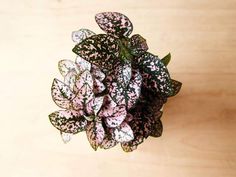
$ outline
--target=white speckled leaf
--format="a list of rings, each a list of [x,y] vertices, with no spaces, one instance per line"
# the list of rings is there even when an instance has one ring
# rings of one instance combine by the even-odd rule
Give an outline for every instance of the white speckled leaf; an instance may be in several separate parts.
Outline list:
[[[60,132],[60,133],[62,140],[64,143],[68,143],[72,138],[73,134],[69,133]]]
[[[142,75],[143,81],[143,87],[148,89],[156,93],[161,92],[164,96],[168,96],[172,94],[173,90],[171,83],[171,81],[170,76],[166,67],[165,66],[158,57],[150,53],[145,53],[137,59],[139,69]]]
[[[89,115],[97,115],[97,114],[101,108],[103,103],[104,97],[105,96],[100,96],[102,97],[96,97],[89,102],[86,106],[86,110]]]
[[[74,88],[77,75],[77,73],[74,69],[69,72],[67,74],[64,78],[64,83],[69,86],[72,91],[73,89]]]
[[[93,35],[95,35],[95,33],[88,29],[80,29],[77,31],[73,31],[72,34],[72,41],[78,43],[82,42],[83,40]]]
[[[71,70],[75,70],[79,75],[80,71],[76,64],[74,64],[76,63],[70,60],[60,60],[58,63],[58,67],[60,72],[63,77],[65,77]]]
[[[49,118],[53,126],[55,127],[62,132],[67,133],[75,134],[79,132],[84,130],[87,123],[87,121],[82,117],[83,111],[65,110],[60,110],[54,112],[49,115]]]
[[[172,79],[171,80],[172,87],[173,89],[173,93],[170,95],[168,96],[174,96],[179,93],[180,90],[182,86],[182,83],[176,80]]]
[[[105,134],[105,132],[101,122],[99,121],[90,121],[92,122],[88,122],[86,129],[86,131],[87,137],[90,143],[90,144],[94,150],[97,150],[98,147],[102,142],[104,138]]]
[[[126,142],[128,142],[134,139],[133,131],[132,130],[130,126],[125,122],[123,122],[120,126],[116,128],[114,132],[115,138],[115,140],[121,143]]]
[[[79,55],[78,57],[77,55],[76,60],[75,62],[80,69],[81,71],[82,72],[86,70],[90,71],[91,69],[91,64],[87,61],[81,57]]]
[[[75,95],[70,89],[70,87],[57,79],[54,79],[52,85],[51,90],[51,94],[54,101],[58,106],[62,108],[69,109],[71,106],[71,101],[75,96]]]
[[[100,13],[96,14],[95,19],[97,23],[101,29],[109,34],[111,34],[118,37],[125,37],[129,36],[132,32],[133,28],[133,26],[130,20],[124,15],[120,13],[116,12],[102,12],[104,13]]]

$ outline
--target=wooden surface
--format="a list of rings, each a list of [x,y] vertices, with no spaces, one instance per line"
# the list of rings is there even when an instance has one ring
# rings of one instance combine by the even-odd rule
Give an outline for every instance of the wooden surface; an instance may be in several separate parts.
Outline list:
[[[0,132],[0,176],[7,177],[101,177],[114,177],[118,176],[129,177],[236,177],[236,171],[236,51],[236,0],[198,0],[175,0],[171,1],[151,0],[142,1],[128,0],[113,1],[103,0],[86,1],[76,0],[66,1],[62,0],[54,1],[41,0],[37,1],[23,0],[0,0],[0,79],[1,83],[0,94],[1,101]],[[119,146],[108,151],[100,150],[95,152],[91,149],[84,133],[74,137],[68,145],[63,144],[57,131],[48,121],[48,114],[58,109],[51,99],[50,90],[53,77],[60,77],[57,67],[58,60],[65,58],[74,60],[75,56],[71,51],[73,44],[70,38],[71,31],[84,27],[91,29],[98,33],[102,32],[96,24],[93,15],[102,11],[118,11],[127,15],[134,24],[134,33],[140,33],[147,39],[150,51],[162,57],[170,51],[172,55],[172,61],[169,66],[172,77],[183,82],[183,87],[181,93],[166,104],[163,117],[164,131],[162,138],[148,138],[134,153],[124,153]]]

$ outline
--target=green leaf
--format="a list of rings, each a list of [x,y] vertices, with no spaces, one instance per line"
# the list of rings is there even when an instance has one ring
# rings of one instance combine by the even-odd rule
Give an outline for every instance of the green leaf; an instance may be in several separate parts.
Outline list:
[[[169,52],[165,57],[161,59],[162,63],[166,66],[167,66],[171,59],[171,54]]]
[[[178,93],[180,90],[182,86],[182,83],[178,81],[171,79],[171,83],[172,85],[173,91],[171,95],[169,95],[169,97],[174,96],[177,94],[178,94]]]

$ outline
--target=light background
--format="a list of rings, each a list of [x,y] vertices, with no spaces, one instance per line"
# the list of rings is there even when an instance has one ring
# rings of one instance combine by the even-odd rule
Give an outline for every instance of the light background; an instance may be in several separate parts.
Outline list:
[[[139,1],[135,0],[104,1],[57,0],[35,0],[0,0],[0,102],[0,176],[5,177],[96,177],[100,176],[107,177],[115,176],[134,177],[236,177],[236,69],[236,34],[236,0],[174,0],[170,1],[154,0]],[[179,95],[169,100],[165,107],[163,116],[164,132],[161,138],[149,138],[133,153],[124,153],[119,146],[108,151],[100,150],[94,152],[90,146],[84,133],[75,136],[69,144],[63,145],[58,132],[48,121],[48,114],[58,109],[51,98],[50,91],[51,84],[54,77],[61,78],[57,69],[57,62],[61,59],[76,59],[71,50],[74,44],[71,40],[71,31],[84,27],[91,29],[98,33],[102,32],[94,21],[94,14],[104,11],[117,11],[126,14],[134,24],[134,33],[140,33],[146,38],[149,45],[150,51],[162,57],[170,51],[173,57],[169,67],[172,77],[183,82],[183,87]]]

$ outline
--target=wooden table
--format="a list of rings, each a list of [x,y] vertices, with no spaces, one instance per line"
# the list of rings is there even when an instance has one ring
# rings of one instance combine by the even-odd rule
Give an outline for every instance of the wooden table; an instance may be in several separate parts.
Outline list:
[[[113,1],[85,0],[58,1],[1,0],[0,13],[0,79],[1,83],[0,94],[1,101],[0,132],[0,172],[3,177],[101,177],[114,177],[118,176],[129,177],[236,177],[236,172],[236,51],[236,0],[197,1],[179,0],[170,1],[152,0],[141,1],[127,0]],[[146,38],[151,52],[157,54],[161,57],[170,52],[172,53],[172,61],[169,66],[172,77],[183,82],[183,88],[179,95],[169,100],[165,107],[163,116],[164,132],[161,138],[149,138],[133,153],[124,153],[119,146],[108,151],[100,150],[95,152],[91,149],[84,132],[75,137],[67,146],[62,143],[58,132],[51,125],[48,120],[48,114],[58,109],[51,99],[50,90],[53,77],[61,78],[57,69],[57,62],[61,59],[70,59],[74,60],[75,56],[71,50],[74,44],[71,40],[71,31],[84,27],[91,29],[98,33],[102,32],[96,24],[93,16],[100,11],[118,11],[127,15],[134,24],[134,33],[140,33]]]

